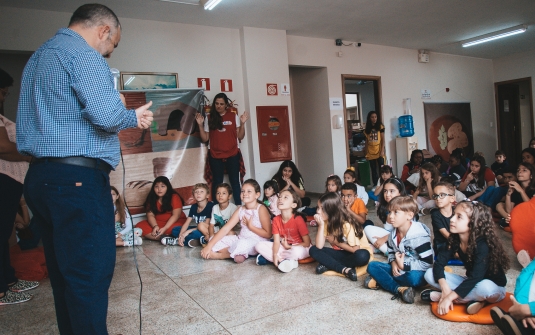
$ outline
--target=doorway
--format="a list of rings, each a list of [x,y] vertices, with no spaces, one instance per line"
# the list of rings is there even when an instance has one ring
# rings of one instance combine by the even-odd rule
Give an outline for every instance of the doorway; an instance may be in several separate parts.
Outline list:
[[[365,157],[364,149],[365,139],[363,132],[369,111],[376,111],[380,117],[380,120],[384,125],[381,101],[381,76],[370,76],[350,75],[342,74],[342,83],[344,102],[344,118],[347,130],[346,143],[346,153],[348,166],[355,165],[356,161]]]
[[[521,160],[521,151],[528,146],[534,132],[533,125],[533,103],[532,94],[531,77],[495,83],[496,114],[497,122],[498,148],[504,152],[510,165],[516,166]]]

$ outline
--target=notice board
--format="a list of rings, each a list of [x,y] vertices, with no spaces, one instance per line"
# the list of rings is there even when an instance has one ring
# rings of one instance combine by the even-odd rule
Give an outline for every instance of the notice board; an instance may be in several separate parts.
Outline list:
[[[289,121],[288,106],[257,106],[256,110],[259,144],[260,162],[272,162],[288,160],[292,160],[291,142]]]

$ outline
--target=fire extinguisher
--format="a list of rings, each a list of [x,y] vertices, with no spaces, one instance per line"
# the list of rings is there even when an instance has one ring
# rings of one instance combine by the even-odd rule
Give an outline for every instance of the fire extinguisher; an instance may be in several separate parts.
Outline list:
[[[227,109],[227,112],[232,112],[236,114],[237,116],[238,114],[238,110],[237,108],[238,104],[234,101],[230,101],[229,106]]]

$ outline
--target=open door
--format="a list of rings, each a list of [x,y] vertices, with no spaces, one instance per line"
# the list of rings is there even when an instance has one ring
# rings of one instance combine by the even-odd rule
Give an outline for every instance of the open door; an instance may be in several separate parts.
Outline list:
[[[531,93],[531,80],[529,78],[512,81],[499,83],[495,83],[497,117],[498,145],[499,149],[505,152],[509,164],[515,166],[520,163],[521,157],[521,151],[529,144],[524,142],[533,136],[533,128],[532,103],[529,104],[521,102],[521,97],[526,100],[525,90]],[[524,94],[521,95],[521,89]]]

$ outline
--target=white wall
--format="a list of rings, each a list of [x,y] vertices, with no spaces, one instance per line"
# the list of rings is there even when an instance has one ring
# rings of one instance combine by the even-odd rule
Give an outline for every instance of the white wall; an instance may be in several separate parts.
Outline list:
[[[403,111],[403,98],[412,98],[412,109],[415,122],[415,131],[422,148],[426,147],[423,105],[420,95],[420,89],[431,89],[432,101],[448,102],[471,101],[472,120],[475,149],[484,152],[486,156],[492,157],[497,145],[495,128],[489,126],[491,121],[495,124],[492,64],[491,60],[432,53],[430,63],[424,64],[417,62],[417,50],[413,50],[365,44],[359,48],[344,47],[342,58],[337,57],[336,53],[339,49],[332,40],[294,36],[288,36],[289,65],[306,66],[327,66],[330,97],[342,97],[342,74],[381,76],[383,116],[386,129],[385,136],[387,143],[387,157],[392,159],[395,166],[395,142],[397,118]],[[344,132],[333,132],[333,158],[336,174],[341,174],[347,166],[346,159]],[[446,93],[445,88],[450,88],[450,92]]]

